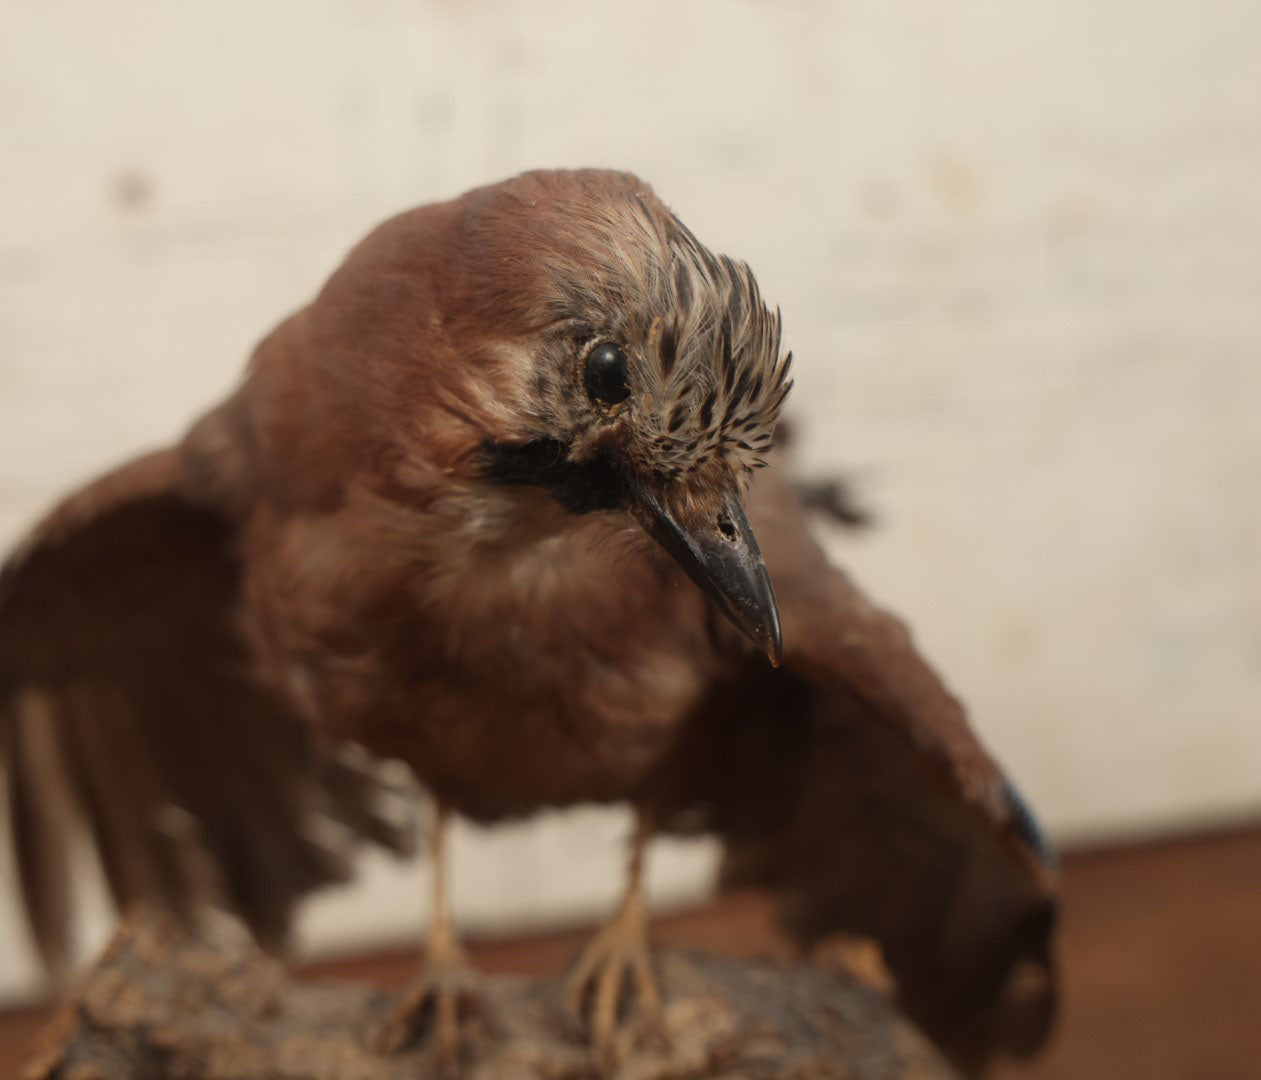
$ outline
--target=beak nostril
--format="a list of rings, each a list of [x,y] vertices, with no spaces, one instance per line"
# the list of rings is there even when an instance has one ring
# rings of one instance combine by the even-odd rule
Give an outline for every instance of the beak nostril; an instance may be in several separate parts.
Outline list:
[[[737,537],[737,531],[734,524],[728,516],[724,515],[720,515],[717,520],[718,529],[725,538],[730,541],[734,541]]]

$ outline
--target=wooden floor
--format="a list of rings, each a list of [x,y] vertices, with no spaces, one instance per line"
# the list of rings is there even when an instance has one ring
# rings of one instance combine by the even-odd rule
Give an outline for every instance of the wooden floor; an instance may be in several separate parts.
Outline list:
[[[1135,847],[1070,854],[1064,861],[1066,896],[1062,941],[1067,1002],[1056,1041],[1039,1062],[999,1068],[1000,1080],[1251,1080],[1261,1077],[1261,833],[1261,829]],[[695,946],[731,955],[787,954],[761,898],[743,895],[655,923],[654,939],[662,944]],[[559,972],[572,957],[585,934],[584,930],[496,942],[473,943],[473,953],[485,971]],[[419,957],[411,953],[363,958],[318,966],[312,973],[373,980],[397,987],[415,974]],[[43,1009],[0,1016],[0,1078],[17,1076],[31,1036],[47,1014]]]

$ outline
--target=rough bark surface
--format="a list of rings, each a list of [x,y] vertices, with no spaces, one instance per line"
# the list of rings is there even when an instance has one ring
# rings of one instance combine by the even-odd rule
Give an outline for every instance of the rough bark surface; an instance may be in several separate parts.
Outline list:
[[[422,1080],[440,1073],[425,1043],[391,1057],[369,1050],[366,1035],[387,1013],[396,995],[362,984],[294,981],[274,959],[241,944],[229,946],[190,936],[159,914],[139,911],[123,925],[112,944],[50,1026],[26,1080]],[[707,1077],[725,1080],[946,1080],[955,1076],[928,1044],[892,1007],[884,994],[851,975],[814,966],[726,960],[700,954],[664,953],[658,959],[665,1001],[665,1038],[626,1031],[617,1068],[602,1075],[619,1080],[678,1080]],[[562,979],[510,977],[486,979],[486,1017],[469,1023],[464,1080],[593,1080],[600,1077],[581,1036],[561,1008]]]

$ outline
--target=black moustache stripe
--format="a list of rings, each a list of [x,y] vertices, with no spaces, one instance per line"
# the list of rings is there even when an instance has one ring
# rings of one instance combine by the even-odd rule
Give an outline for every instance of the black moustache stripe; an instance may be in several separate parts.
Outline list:
[[[483,443],[481,450],[485,477],[497,483],[536,486],[548,491],[569,513],[580,514],[617,508],[625,502],[626,485],[621,472],[606,458],[601,456],[587,462],[575,463],[567,459],[568,447],[558,440],[541,439],[523,443],[500,443],[489,441]]]

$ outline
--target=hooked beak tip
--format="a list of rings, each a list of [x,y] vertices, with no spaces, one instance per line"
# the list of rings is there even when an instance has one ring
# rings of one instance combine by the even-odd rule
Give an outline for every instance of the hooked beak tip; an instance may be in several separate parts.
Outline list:
[[[771,625],[764,645],[765,653],[773,668],[780,668],[782,656],[782,634],[777,610],[774,610]]]

